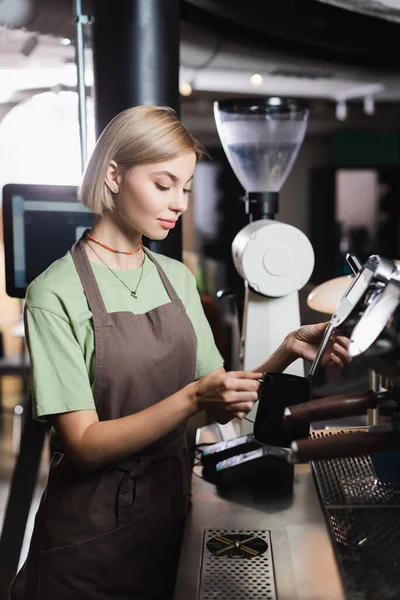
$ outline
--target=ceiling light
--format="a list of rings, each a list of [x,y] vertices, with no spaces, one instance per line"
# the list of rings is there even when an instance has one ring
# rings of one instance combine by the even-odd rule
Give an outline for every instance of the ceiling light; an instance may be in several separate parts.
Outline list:
[[[192,86],[189,82],[185,81],[186,82],[181,83],[179,87],[179,91],[182,96],[189,96],[192,94],[193,88],[192,90]]]
[[[370,95],[364,97],[364,112],[368,115],[373,115],[375,112],[375,106],[374,97]]]
[[[263,83],[263,79],[262,75],[256,73],[251,76],[250,81],[252,85],[257,86],[261,85]]]
[[[336,118],[341,121],[342,121],[346,120],[347,116],[347,105],[345,101],[341,100],[337,102],[336,107]]]
[[[71,45],[72,42],[71,39],[67,38],[61,38],[60,41],[61,44],[66,46]]]

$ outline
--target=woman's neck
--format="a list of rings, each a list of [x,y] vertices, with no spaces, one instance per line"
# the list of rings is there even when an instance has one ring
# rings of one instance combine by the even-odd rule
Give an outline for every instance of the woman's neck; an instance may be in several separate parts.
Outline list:
[[[136,231],[127,232],[117,225],[118,224],[106,215],[96,218],[90,232],[91,236],[101,243],[121,252],[130,252],[135,250],[140,247],[142,235]],[[104,261],[111,269],[134,269],[141,266],[143,259],[143,249],[132,255],[119,254],[107,249],[95,242],[87,239],[86,247],[90,261],[96,262],[104,266]]]

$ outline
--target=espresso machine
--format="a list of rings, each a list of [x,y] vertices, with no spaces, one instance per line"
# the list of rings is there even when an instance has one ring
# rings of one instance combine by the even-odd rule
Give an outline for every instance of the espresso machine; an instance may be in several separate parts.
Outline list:
[[[352,281],[339,303],[331,319],[310,372],[311,377],[317,371],[327,344],[334,331],[338,331],[350,338],[349,354],[354,357],[359,356],[372,371],[384,379],[385,385],[381,391],[372,388],[367,393],[350,396],[340,395],[286,407],[284,414],[284,422],[291,425],[364,413],[369,409],[378,407],[383,402],[391,404],[390,414],[386,421],[373,426],[349,432],[341,436],[332,435],[292,442],[289,460],[296,462],[358,456],[369,454],[375,455],[375,451],[400,449],[400,396],[399,392],[400,374],[400,273],[395,262],[378,256],[371,256]]]
[[[273,405],[268,396],[274,393],[270,383],[264,380],[262,387],[267,385],[267,389],[261,392],[261,399],[254,430],[254,436],[242,436],[228,442],[217,444],[207,450],[203,464],[207,469],[208,461],[214,470],[217,483],[235,482],[240,479],[264,476],[270,479],[279,474],[279,482],[290,482],[290,472],[283,465],[370,455],[378,480],[400,481],[400,272],[394,261],[372,255],[356,275],[336,307],[310,371],[310,381],[318,370],[330,336],[336,331],[350,338],[349,350],[350,356],[361,356],[366,365],[385,378],[386,388],[380,392],[372,389],[365,394],[340,395],[293,404],[285,408],[281,417],[272,406],[267,418],[274,420],[269,428],[257,427],[257,421],[267,405]],[[328,432],[308,435],[301,427],[312,422],[361,414],[388,401],[391,406],[390,414],[385,421],[370,427],[360,427],[338,433]],[[388,470],[383,451],[397,452],[393,470]],[[284,428],[291,428],[291,435],[286,438],[292,440],[294,432],[299,431],[299,438],[286,444],[277,444],[276,440],[285,439]],[[278,392],[290,398],[291,382],[288,378]],[[295,390],[306,397],[307,393],[297,386]],[[302,386],[307,389],[307,380],[303,377]],[[281,376],[272,373],[273,379]]]

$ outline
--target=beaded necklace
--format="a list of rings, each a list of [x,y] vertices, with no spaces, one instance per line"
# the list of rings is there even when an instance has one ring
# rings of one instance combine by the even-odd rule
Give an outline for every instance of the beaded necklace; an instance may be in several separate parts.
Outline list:
[[[91,236],[89,232],[86,235],[89,239],[104,248],[111,252],[120,254],[129,255],[133,255],[137,253],[142,247],[143,244],[141,240],[140,243],[137,249],[132,251],[123,251],[116,249],[113,248],[99,241],[92,236]]]

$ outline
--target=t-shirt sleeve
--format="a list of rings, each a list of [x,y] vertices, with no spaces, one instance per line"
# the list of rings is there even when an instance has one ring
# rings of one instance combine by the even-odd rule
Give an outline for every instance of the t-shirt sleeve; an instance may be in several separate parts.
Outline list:
[[[197,379],[223,366],[224,361],[215,343],[212,331],[203,309],[197,288],[195,279],[190,271],[186,268],[188,279],[187,292],[187,296],[185,304],[187,313],[194,327],[197,337],[197,348],[196,373],[195,378]]]
[[[96,409],[84,357],[81,349],[74,335],[70,324],[68,320],[44,308],[26,306],[25,311],[25,319],[27,338],[31,362],[31,373],[34,417],[42,420],[51,415],[85,409]]]

